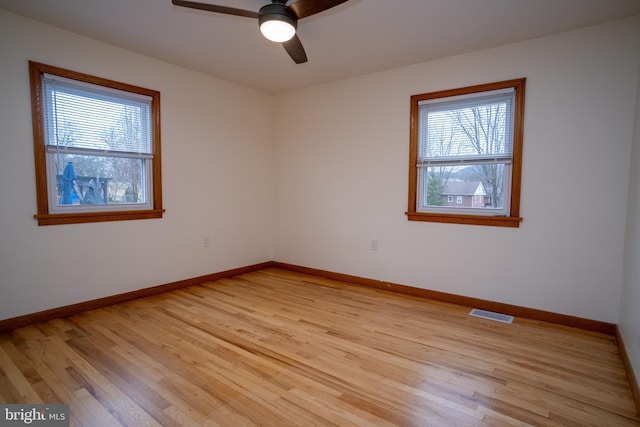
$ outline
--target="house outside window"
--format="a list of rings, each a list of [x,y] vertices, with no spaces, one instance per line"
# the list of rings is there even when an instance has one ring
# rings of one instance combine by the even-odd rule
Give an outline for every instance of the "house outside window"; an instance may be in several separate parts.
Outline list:
[[[162,217],[159,92],[38,63],[30,62],[30,67],[38,212],[35,217],[40,225],[158,218]]]
[[[513,80],[411,96],[411,127],[408,220],[518,227],[521,220],[519,213],[525,79]]]
[[[442,204],[445,206],[449,206],[454,204],[463,205],[463,207],[474,208],[483,208],[491,204],[491,200],[484,189],[484,185],[479,181],[472,181],[448,180],[443,189],[442,199],[446,198],[447,202]],[[456,199],[455,203],[452,202],[455,194]]]

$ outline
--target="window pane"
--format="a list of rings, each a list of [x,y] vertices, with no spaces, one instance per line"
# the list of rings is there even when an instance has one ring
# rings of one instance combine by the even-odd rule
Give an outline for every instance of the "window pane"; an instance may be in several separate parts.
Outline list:
[[[51,153],[50,157],[51,167],[55,170],[56,180],[56,202],[58,206],[79,205],[125,204],[142,204],[147,203],[144,186],[145,178],[145,160],[137,158],[98,156],[58,153]]]
[[[479,209],[503,209],[504,201],[504,187],[505,165],[493,163],[467,166],[448,166],[426,167],[421,168],[423,194],[421,203],[423,208],[432,207],[450,207],[462,209],[470,208]]]

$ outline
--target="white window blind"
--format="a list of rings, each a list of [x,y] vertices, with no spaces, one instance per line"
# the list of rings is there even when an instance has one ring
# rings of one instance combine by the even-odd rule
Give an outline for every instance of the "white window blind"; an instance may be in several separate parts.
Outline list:
[[[441,99],[430,99],[419,102],[419,116],[418,167],[441,164],[458,164],[494,162],[510,163],[513,152],[513,116],[515,93],[513,88],[499,90]]]
[[[133,154],[137,157],[152,158],[151,97],[101,86],[81,82],[53,75],[43,74],[43,87],[45,102],[44,118],[46,131],[46,144],[48,150],[62,150],[79,154],[96,150],[106,153],[110,156],[118,155],[129,156]]]

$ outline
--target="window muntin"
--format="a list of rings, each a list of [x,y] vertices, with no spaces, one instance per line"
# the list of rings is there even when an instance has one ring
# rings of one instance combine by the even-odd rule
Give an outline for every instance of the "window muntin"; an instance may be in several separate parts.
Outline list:
[[[525,78],[459,89],[411,96],[410,193],[408,216],[410,220],[468,223],[491,225],[519,226],[519,203],[523,115]]]
[[[41,64],[30,62],[36,169],[36,182],[38,198],[38,213],[36,217],[41,225],[65,223],[107,221],[131,219],[158,218],[162,217],[161,198],[159,120],[159,92],[86,75]]]

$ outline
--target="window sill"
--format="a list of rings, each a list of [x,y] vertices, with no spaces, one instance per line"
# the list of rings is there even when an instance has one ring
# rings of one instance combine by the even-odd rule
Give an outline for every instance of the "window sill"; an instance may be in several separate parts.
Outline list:
[[[164,211],[163,209],[152,209],[154,210],[132,211],[93,212],[87,213],[74,213],[52,214],[37,214],[33,216],[38,222],[38,226],[69,224],[101,222],[146,219],[151,219],[162,218]]]
[[[471,215],[442,214],[418,212],[406,212],[409,221],[437,222],[442,223],[467,224],[473,225],[496,226],[518,228],[523,218],[519,217],[515,217]]]

